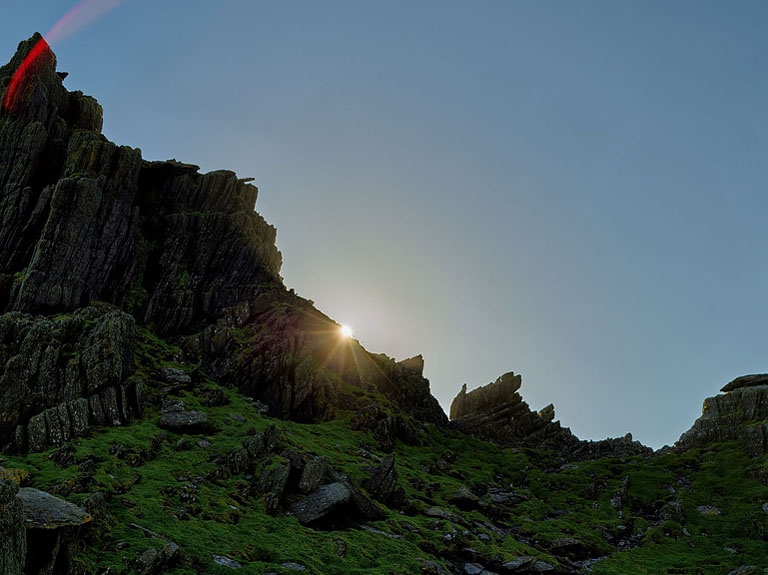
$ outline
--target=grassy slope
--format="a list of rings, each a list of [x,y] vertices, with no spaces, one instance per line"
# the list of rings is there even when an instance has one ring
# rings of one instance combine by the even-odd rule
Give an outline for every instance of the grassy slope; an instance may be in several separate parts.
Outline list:
[[[548,550],[564,537],[577,538],[595,555],[610,556],[590,567],[595,574],[679,573],[721,575],[745,563],[768,567],[765,551],[767,516],[760,507],[768,500],[768,489],[754,477],[766,476],[767,458],[750,459],[737,444],[722,444],[680,455],[667,454],[653,459],[606,459],[561,466],[552,454],[502,448],[449,431],[425,426],[422,446],[397,445],[397,470],[409,501],[404,512],[388,510],[386,519],[368,524],[400,539],[359,529],[354,521],[333,530],[317,530],[300,525],[296,519],[281,512],[274,517],[264,511],[264,498],[249,488],[252,478],[241,475],[201,482],[195,479],[215,470],[227,454],[241,447],[242,440],[255,431],[262,431],[271,423],[233,390],[222,390],[229,404],[211,408],[204,403],[205,392],[218,388],[210,382],[179,395],[189,407],[206,412],[216,431],[200,436],[165,435],[156,425],[157,407],[149,407],[146,419],[124,428],[96,429],[91,437],[75,441],[74,465],[62,466],[50,460],[51,451],[22,458],[6,458],[4,465],[30,471],[35,487],[65,494],[70,501],[82,502],[95,490],[107,494],[108,517],[97,517],[78,558],[84,572],[120,573],[128,562],[150,546],[159,547],[165,542],[130,526],[133,522],[179,544],[186,558],[172,573],[234,573],[212,561],[213,553],[236,559],[245,567],[237,573],[292,573],[280,564],[295,561],[312,573],[418,573],[422,565],[417,558],[441,561],[446,556],[485,563],[530,555],[557,565]],[[361,450],[380,455],[369,432],[353,431],[343,417],[316,425],[277,421],[285,446],[300,452],[327,456],[333,466],[357,485],[370,474],[371,462]],[[491,506],[462,512],[448,501],[462,484],[480,495],[490,486],[513,487],[530,498],[512,507]],[[179,351],[145,332],[138,350],[139,376],[149,381],[152,369],[172,365]],[[622,532],[636,535],[639,546],[619,552],[610,541]],[[458,524],[425,516],[422,511],[434,505],[461,517]],[[657,522],[658,510],[676,500],[682,511],[667,521]],[[261,461],[253,475],[286,461],[278,454]],[[721,515],[702,515],[698,506],[717,506]],[[157,405],[160,392],[149,385],[149,406]],[[196,442],[205,437],[212,445],[200,448]]]

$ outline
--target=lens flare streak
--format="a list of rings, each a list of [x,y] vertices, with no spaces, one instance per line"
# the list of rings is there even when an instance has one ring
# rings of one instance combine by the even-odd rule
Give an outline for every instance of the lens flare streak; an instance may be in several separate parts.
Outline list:
[[[36,64],[43,54],[50,50],[49,42],[57,42],[71,35],[116,8],[123,0],[82,0],[62,17],[43,38],[38,41],[15,72],[3,95],[2,104],[2,109],[6,111],[12,111],[21,86],[28,75],[33,72]]]

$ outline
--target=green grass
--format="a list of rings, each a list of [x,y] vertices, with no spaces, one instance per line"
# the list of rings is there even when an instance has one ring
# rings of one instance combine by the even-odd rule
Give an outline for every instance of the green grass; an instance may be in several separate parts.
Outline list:
[[[180,350],[142,328],[137,343],[137,373],[146,383],[149,403],[144,418],[125,427],[93,429],[90,436],[73,441],[75,463],[63,468],[50,458],[54,451],[4,459],[3,466],[28,470],[34,485],[86,506],[96,491],[106,497],[106,513],[97,513],[77,561],[83,574],[106,569],[118,574],[144,550],[172,541],[179,545],[185,559],[169,573],[233,573],[213,562],[213,553],[233,558],[244,566],[240,573],[292,573],[280,566],[287,561],[301,563],[311,573],[420,573],[420,558],[442,562],[448,557],[459,563],[471,559],[486,564],[527,555],[558,565],[549,549],[564,537],[576,538],[595,556],[607,556],[592,566],[592,573],[611,575],[684,573],[721,575],[745,563],[768,567],[765,554],[768,517],[761,508],[768,499],[768,457],[752,458],[736,443],[651,458],[609,458],[563,466],[549,454],[501,447],[432,425],[421,426],[419,445],[395,444],[396,466],[407,500],[402,510],[386,509],[386,517],[369,525],[399,539],[364,530],[354,520],[326,530],[307,527],[283,512],[267,514],[264,497],[252,487],[263,473],[288,461],[278,453],[266,456],[244,474],[213,474],[232,453],[241,449],[245,439],[275,423],[280,430],[282,446],[300,454],[322,456],[359,488],[381,453],[370,430],[360,429],[356,414],[338,411],[334,420],[308,424],[266,419],[235,391],[206,380],[176,394],[189,408],[205,412],[211,425],[209,433],[188,436],[165,432],[157,427],[162,384],[153,382],[153,372],[163,367],[193,368],[179,363]],[[490,487],[516,490],[528,499],[513,506],[493,505],[485,494]],[[451,500],[462,486],[471,489],[483,502],[476,509],[461,510]],[[671,502],[679,502],[683,517],[659,522],[658,511]],[[620,533],[637,534],[636,547],[618,552],[613,542]],[[436,506],[458,520],[427,517],[423,511]],[[698,506],[717,506],[721,515],[701,515]],[[153,539],[132,523],[163,536]],[[211,446],[199,447],[197,441],[205,439]],[[373,393],[366,400],[380,401]],[[212,406],[211,395],[220,396]]]

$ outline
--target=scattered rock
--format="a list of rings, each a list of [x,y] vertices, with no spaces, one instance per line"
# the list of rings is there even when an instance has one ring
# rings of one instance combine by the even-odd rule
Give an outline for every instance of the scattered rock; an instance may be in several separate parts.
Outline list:
[[[398,475],[395,464],[395,454],[390,452],[374,470],[371,478],[364,481],[363,486],[375,499],[391,507],[397,508],[401,506],[405,498],[405,491],[400,487],[398,487]]]
[[[468,562],[463,564],[463,573],[466,575],[498,575],[498,574],[485,568],[484,566],[478,563],[470,563]]]
[[[301,523],[306,524],[317,520],[325,516],[340,506],[347,503],[351,497],[351,492],[343,483],[332,483],[320,487],[315,491],[291,507],[291,512]]]
[[[480,506],[481,502],[480,498],[475,495],[470,489],[463,485],[450,497],[449,502],[455,505],[460,509],[465,510],[469,510],[476,509]]]
[[[164,429],[177,433],[185,433],[190,434],[206,432],[209,428],[207,416],[202,412],[190,410],[191,411],[174,411],[162,414],[158,420],[158,426]]]
[[[214,554],[212,557],[214,562],[218,565],[226,567],[233,569],[239,569],[243,566],[238,562],[228,557]]]
[[[330,465],[326,457],[314,457],[307,461],[302,471],[298,486],[299,491],[305,494],[311,493],[319,488],[325,481],[330,469]]]
[[[302,571],[307,570],[305,566],[295,562],[286,562],[281,564],[282,568],[297,571]]]
[[[536,558],[531,556],[522,556],[510,561],[503,564],[503,568],[514,573],[517,572],[522,572],[527,570],[537,562]]]
[[[450,573],[443,568],[439,563],[421,558],[416,559],[422,564],[421,571],[426,575],[450,575]]]
[[[91,516],[82,508],[50,494],[33,488],[26,487],[19,489],[18,497],[23,507],[25,520],[25,526],[29,529],[56,529],[60,527],[82,525],[91,521]]]
[[[368,525],[360,525],[360,529],[365,531],[379,535],[394,540],[398,539],[402,539],[403,536],[398,534],[389,533],[385,531],[378,529]]]
[[[158,378],[164,382],[169,384],[182,385],[187,385],[192,383],[192,378],[188,373],[181,369],[168,367],[159,370],[157,373]]]
[[[761,570],[757,566],[753,565],[743,565],[728,573],[728,575],[754,575],[759,574]]]
[[[179,554],[179,546],[173,542],[168,542],[160,549],[150,548],[146,550],[137,558],[132,563],[134,572],[138,575],[154,575],[164,572],[166,567],[173,565],[178,558]]]
[[[496,505],[506,505],[504,506],[514,505],[529,499],[527,495],[511,489],[497,488],[488,488],[487,495],[491,502]]]
[[[460,517],[445,510],[437,507],[429,507],[423,511],[423,515],[430,517],[449,521],[452,523],[459,525],[463,525],[465,524],[464,520]]]
[[[721,515],[721,510],[715,506],[709,505],[702,505],[697,507],[697,511],[702,515],[707,516],[714,516]]]

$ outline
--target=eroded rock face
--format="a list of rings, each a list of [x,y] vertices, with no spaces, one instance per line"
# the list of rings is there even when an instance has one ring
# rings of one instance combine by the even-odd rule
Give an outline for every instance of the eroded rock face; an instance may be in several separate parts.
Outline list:
[[[134,371],[135,321],[130,315],[115,309],[104,307],[89,307],[54,317],[35,316],[14,312],[0,315],[0,439],[3,450],[38,451],[85,434],[91,425],[121,425],[142,411],[141,383],[127,380]]]
[[[199,174],[197,167],[174,162],[143,162],[139,150],[117,146],[101,135],[101,108],[93,99],[65,89],[56,70],[56,57],[38,34],[21,45],[10,63],[0,69],[0,78],[11,78],[28,55],[35,54],[19,82],[3,85],[3,105],[0,118],[0,310],[42,313],[71,311],[95,300],[105,301],[130,311],[144,322],[154,322],[162,333],[171,334],[208,324],[226,308],[252,298],[266,285],[280,285],[281,256],[275,246],[275,229],[253,211],[258,189],[227,171]]]
[[[447,418],[429,389],[429,383],[421,373],[422,363],[412,360],[398,363],[384,355],[368,353],[356,340],[340,337],[338,325],[313,307],[311,303],[291,292],[275,290],[265,292],[253,300],[230,310],[218,321],[199,333],[185,339],[182,346],[190,362],[203,364],[208,374],[221,383],[236,387],[244,394],[264,402],[275,416],[302,421],[332,418],[337,408],[355,410],[360,407],[349,391],[356,388],[380,393],[417,419],[443,425],[447,422]],[[380,421],[374,417],[369,427],[374,428]]]
[[[335,323],[304,300],[285,289],[280,276],[281,256],[275,245],[276,230],[254,211],[258,189],[228,170],[200,174],[198,167],[176,161],[146,162],[138,150],[113,144],[101,134],[101,109],[93,99],[65,89],[56,68],[56,58],[39,35],[21,43],[15,57],[0,70],[0,78],[11,78],[30,54],[22,81],[0,84],[5,105],[0,112],[0,311],[42,314],[70,313],[95,301],[108,302],[165,337],[188,336],[185,349],[191,362],[199,364],[202,371],[269,405],[272,414],[304,421],[332,417],[336,408],[355,409],[341,391],[352,386],[381,393],[420,420],[448,423],[422,374],[423,360],[419,356],[400,362],[366,352],[354,339],[340,344]],[[82,398],[88,398],[89,419],[111,423],[124,421],[131,394],[115,385],[104,386],[110,410],[91,401],[92,391],[59,393],[58,385],[54,399],[43,403],[48,413],[25,406],[6,411],[20,434],[10,443],[11,423],[0,429],[0,445],[30,446],[35,449],[81,433],[87,424]],[[32,429],[26,429],[31,417],[36,417]]]
[[[0,573],[11,575],[21,575],[24,565],[27,545],[22,504],[17,496],[18,486],[15,482],[0,478]]]
[[[554,408],[551,404],[539,413],[533,412],[518,392],[522,383],[522,376],[509,372],[500,377],[494,382],[467,393],[465,384],[452,403],[450,410],[451,420],[464,430],[475,435],[504,443],[508,443],[520,440],[545,427],[554,419]]]
[[[509,371],[494,382],[467,393],[465,385],[451,404],[451,421],[468,433],[505,445],[522,445],[550,450],[561,453],[567,460],[581,460],[620,456],[638,455],[647,456],[653,453],[652,449],[632,439],[631,433],[619,438],[610,438],[598,441],[584,441],[573,435],[571,431],[555,420],[555,408],[551,403],[538,412],[532,412],[518,392],[522,383],[522,377]]]
[[[675,445],[676,449],[682,450],[705,445],[718,441],[735,440],[743,441],[752,455],[768,453],[768,388],[768,376],[762,375],[741,376],[722,388],[724,393],[705,399],[701,415],[689,430],[683,434]]]

